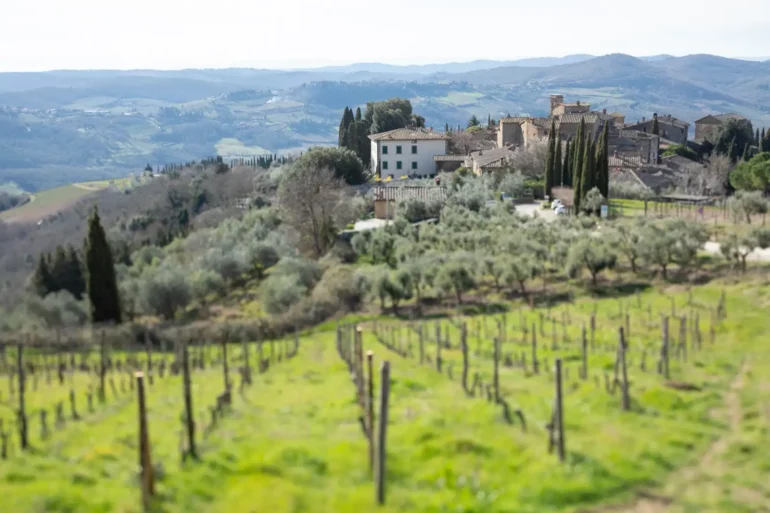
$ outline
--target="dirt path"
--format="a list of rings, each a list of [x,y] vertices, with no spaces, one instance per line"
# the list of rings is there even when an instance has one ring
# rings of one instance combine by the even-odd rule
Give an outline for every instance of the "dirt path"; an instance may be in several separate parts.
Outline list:
[[[725,398],[724,407],[730,430],[714,442],[697,462],[678,471],[668,481],[668,487],[681,493],[689,487],[696,485],[702,475],[704,469],[713,468],[719,457],[728,449],[732,436],[739,431],[742,414],[740,398],[740,392],[744,386],[746,373],[750,370],[748,361],[744,360],[740,370],[732,382]],[[619,507],[612,507],[598,510],[602,513],[668,513],[671,505],[676,502],[677,495],[671,496],[659,495],[645,492],[641,492],[633,504]]]

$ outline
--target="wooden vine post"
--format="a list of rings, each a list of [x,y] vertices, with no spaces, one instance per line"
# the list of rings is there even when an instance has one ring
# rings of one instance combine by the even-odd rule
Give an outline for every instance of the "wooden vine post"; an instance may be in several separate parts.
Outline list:
[[[23,344],[19,343],[17,347],[17,371],[18,379],[19,399],[18,422],[21,449],[25,450],[29,447],[28,434],[28,429],[25,405],[25,372],[23,364]]]
[[[369,450],[369,468],[374,474],[375,468],[375,437],[374,414],[374,392],[373,355],[373,351],[367,351],[366,357],[367,361],[367,375],[366,416],[366,421]]]
[[[381,368],[380,399],[380,408],[378,422],[378,431],[377,460],[375,477],[376,479],[376,497],[377,503],[381,505],[385,504],[385,496],[386,490],[385,486],[386,472],[386,449],[389,395],[390,390],[390,362],[384,361]]]
[[[188,448],[185,455],[197,459],[197,453],[195,441],[195,428],[191,387],[189,352],[188,345],[183,343],[182,352],[183,381],[185,408],[185,419],[188,443]]]
[[[622,409],[625,411],[630,411],[630,403],[629,386],[627,369],[626,354],[627,345],[624,334],[624,329],[622,326],[619,330],[619,353],[621,370],[622,386]]]
[[[532,358],[532,362],[533,372],[538,375],[539,369],[537,354],[537,333],[535,324],[533,322],[532,329],[532,340],[531,344]]]
[[[470,394],[468,386],[469,360],[467,338],[467,325],[463,322],[461,329],[461,337],[460,342],[463,360],[462,379],[462,385],[464,390],[466,394]]]
[[[587,346],[587,341],[586,328],[583,324],[582,331],[581,345],[582,355],[582,379],[584,380],[588,379],[588,369]]]
[[[557,438],[556,442],[559,461],[564,462],[566,458],[566,446],[564,428],[563,390],[562,375],[562,361],[560,357],[555,360],[555,416],[554,414],[555,425],[551,429],[555,429]]]
[[[142,491],[142,498],[145,511],[149,511],[151,504],[151,499],[154,494],[154,479],[152,466],[150,445],[145,397],[144,376],[143,372],[136,372],[136,380],[138,395],[139,437],[139,460],[141,472],[140,478]]]
[[[101,403],[106,402],[106,390],[105,386],[106,370],[106,362],[107,358],[106,349],[106,335],[104,330],[102,330],[100,340],[100,354],[99,377],[99,399]]]
[[[436,368],[439,373],[442,371],[441,350],[441,331],[440,324],[437,322],[435,331],[436,337]]]

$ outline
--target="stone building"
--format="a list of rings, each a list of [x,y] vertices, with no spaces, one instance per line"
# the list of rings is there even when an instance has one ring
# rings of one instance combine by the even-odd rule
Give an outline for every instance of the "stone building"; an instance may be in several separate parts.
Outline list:
[[[654,164],[658,162],[660,143],[660,137],[650,133],[646,133],[635,130],[629,130],[623,129],[618,132],[617,136],[610,137],[609,144],[609,148],[610,154],[627,159],[631,159],[638,157],[643,164]]]
[[[733,113],[724,113],[726,114],[708,115],[695,121],[695,142],[700,143],[707,141],[715,142],[722,127],[730,120],[736,120],[744,122],[750,122],[747,118],[739,114]]]
[[[662,139],[666,139],[677,144],[686,145],[688,139],[689,123],[669,115],[665,115],[659,116],[655,113],[652,118],[647,119],[643,117],[639,122],[626,124],[622,127],[627,130],[635,130],[646,133],[652,133],[655,116],[658,120],[659,135]]]

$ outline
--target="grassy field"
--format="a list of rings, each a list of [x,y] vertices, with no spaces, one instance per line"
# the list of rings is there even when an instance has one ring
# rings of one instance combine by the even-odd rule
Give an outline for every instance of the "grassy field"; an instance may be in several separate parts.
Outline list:
[[[130,186],[134,178],[120,178],[122,179],[92,181],[73,184],[34,193],[31,201],[19,207],[0,213],[0,220],[7,222],[35,222],[48,216],[53,215],[73,205],[85,197],[95,192],[106,189],[111,186],[123,189]]]
[[[693,289],[691,297],[682,287],[598,300],[586,297],[548,309],[532,310],[512,304],[506,314],[435,319],[424,324],[426,360],[420,365],[416,325],[383,316],[376,319],[378,333],[404,350],[406,358],[386,348],[374,335],[375,319],[362,320],[364,349],[373,351],[377,367],[384,359],[391,362],[391,399],[388,439],[387,503],[380,511],[461,512],[548,512],[593,511],[622,503],[659,508],[638,511],[760,512],[770,501],[770,468],[761,451],[770,438],[770,408],[765,377],[770,369],[765,343],[770,326],[763,312],[770,303],[767,285],[727,285],[727,320],[715,326],[714,343],[710,337],[711,317],[724,285],[711,284]],[[150,435],[154,462],[159,471],[155,512],[355,512],[375,510],[373,484],[367,465],[367,443],[358,422],[359,411],[348,369],[336,352],[334,325],[328,324],[301,336],[299,355],[276,363],[241,393],[235,393],[232,411],[211,430],[208,409],[224,386],[221,364],[193,374],[193,398],[201,460],[182,463],[179,449],[183,410],[181,379],[177,376],[157,377],[148,391]],[[0,490],[13,512],[140,512],[137,478],[137,404],[124,375],[114,375],[116,395],[108,388],[108,401],[89,414],[85,394],[97,386],[95,374],[79,373],[74,381],[81,420],[72,422],[66,397],[72,385],[47,384],[43,375],[27,383],[32,451],[20,453],[16,433],[11,434],[11,459],[0,462]],[[526,417],[526,431],[518,420],[506,423],[500,406],[486,400],[486,392],[467,397],[460,384],[459,321],[467,322],[471,378],[477,372],[485,386],[493,381],[492,339],[500,334],[496,321],[505,326],[500,373],[501,396]],[[677,314],[700,317],[701,345],[688,335],[687,359],[672,357],[670,384],[654,371],[660,342],[659,314],[671,314],[673,299]],[[551,368],[556,357],[564,359],[567,462],[561,464],[547,449],[546,425],[550,419],[554,385]],[[611,376],[619,329],[628,314],[630,325],[628,364],[632,404],[629,412],[620,411],[620,393],[605,391],[605,375]],[[595,311],[597,330],[588,354],[589,379],[580,379],[580,332]],[[38,409],[49,410],[49,427],[54,425],[53,407],[64,400],[67,424],[42,441]],[[7,430],[14,431],[8,378],[0,380],[1,412]],[[436,370],[435,324],[451,343],[442,347],[442,373]],[[521,332],[536,325],[540,372],[534,373],[531,364],[531,333]],[[240,355],[240,345],[229,350],[233,380]],[[671,340],[679,341],[679,323],[671,321]],[[527,369],[516,363],[525,354]],[[651,492],[636,500],[638,491]]]

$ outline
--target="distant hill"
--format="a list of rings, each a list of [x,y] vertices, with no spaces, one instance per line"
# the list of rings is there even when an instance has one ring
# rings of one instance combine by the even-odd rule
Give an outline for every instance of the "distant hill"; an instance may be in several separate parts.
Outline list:
[[[431,127],[464,126],[471,115],[498,118],[507,114],[547,114],[549,94],[562,93],[569,99],[591,103],[593,108],[624,112],[630,121],[657,113],[669,113],[691,122],[709,112],[738,112],[751,118],[756,126],[770,126],[770,62],[724,58],[711,55],[633,57],[617,53],[603,56],[577,55],[505,61],[481,60],[473,62],[407,66],[366,63],[310,70],[218,69],[103,71],[56,71],[41,73],[0,73],[0,185],[11,180],[29,192],[70,183],[124,176],[145,166],[187,161],[217,154],[230,159],[265,153],[293,153],[314,145],[335,143],[341,109],[395,96],[407,97]]]

